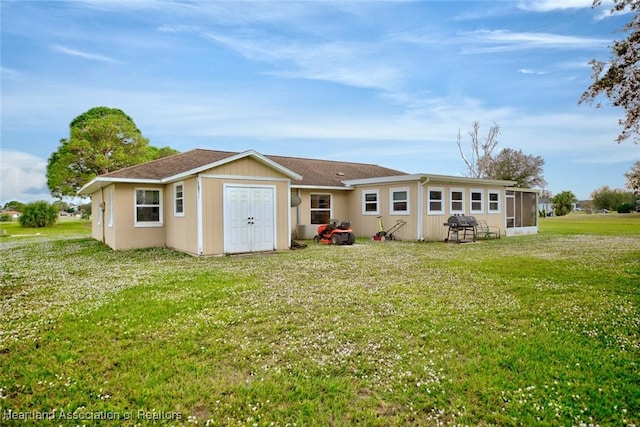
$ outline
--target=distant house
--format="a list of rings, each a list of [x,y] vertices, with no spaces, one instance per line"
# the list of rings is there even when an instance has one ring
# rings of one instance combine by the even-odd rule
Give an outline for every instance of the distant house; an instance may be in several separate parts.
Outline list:
[[[395,235],[403,240],[438,240],[446,238],[448,230],[443,224],[450,215],[465,214],[486,220],[489,225],[500,227],[504,236],[537,232],[537,195],[535,191],[513,188],[514,181],[487,180],[428,174],[411,174],[371,164],[264,155],[252,150],[239,153],[197,149],[99,176],[80,189],[79,195],[91,196],[93,217],[92,236],[115,249],[124,249],[165,246],[196,255],[212,255],[288,249],[292,238],[311,238],[319,224],[327,223],[331,219],[349,219],[357,236],[370,237],[378,231],[378,216],[389,226],[401,219],[408,223]]]
[[[13,210],[3,210],[1,211],[0,212],[0,216],[6,215],[10,217],[13,220],[15,220],[19,218],[21,214],[20,212]]]

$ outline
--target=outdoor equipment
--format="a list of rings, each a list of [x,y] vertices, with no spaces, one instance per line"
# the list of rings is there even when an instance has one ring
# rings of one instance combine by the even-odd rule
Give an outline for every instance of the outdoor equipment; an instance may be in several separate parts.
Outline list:
[[[378,216],[379,227],[379,231],[373,236],[373,240],[377,241],[392,240],[396,240],[394,233],[396,232],[406,224],[406,221],[401,219],[397,220],[395,224],[389,230],[385,230],[382,219],[382,216]]]
[[[351,225],[349,221],[343,221],[339,223],[337,220],[330,220],[330,224],[323,224],[318,227],[318,234],[314,237],[314,241],[318,243],[340,245],[353,245],[355,242],[355,235],[351,229]]]
[[[447,237],[444,242],[466,243],[471,241],[475,241],[475,228],[477,225],[477,221],[475,217],[462,215],[455,215],[449,217],[447,221],[444,225],[449,227]],[[471,240],[467,239],[467,232],[471,238]]]

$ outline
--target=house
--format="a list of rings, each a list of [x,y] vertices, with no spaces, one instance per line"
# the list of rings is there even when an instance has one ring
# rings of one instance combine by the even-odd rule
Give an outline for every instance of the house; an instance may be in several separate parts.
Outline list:
[[[446,237],[447,229],[443,224],[450,215],[463,214],[476,216],[501,229],[505,235],[537,232],[537,192],[514,188],[512,181],[486,180],[427,174],[411,174],[371,164],[264,155],[253,150],[240,153],[197,149],[97,176],[79,191],[79,195],[91,197],[93,217],[92,236],[115,249],[154,247],[168,247],[195,255],[212,255],[288,249],[292,238],[312,238],[318,224],[327,223],[330,218],[349,219],[357,236],[373,236],[378,230],[378,216],[389,226],[401,219],[408,222],[395,236],[405,240],[440,240]]]

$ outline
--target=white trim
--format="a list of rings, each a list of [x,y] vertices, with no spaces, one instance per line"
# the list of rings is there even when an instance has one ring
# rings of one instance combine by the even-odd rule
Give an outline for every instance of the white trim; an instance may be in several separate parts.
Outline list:
[[[380,215],[380,198],[379,189],[362,189],[361,194],[361,203],[362,215],[373,215],[377,216]],[[371,202],[367,202],[366,197],[369,194],[376,194],[376,202],[375,200],[376,207],[376,211],[367,211],[366,208],[367,203],[373,203]]]
[[[445,215],[447,206],[446,203],[447,198],[445,192],[445,187],[439,187],[427,186],[427,202],[426,200],[427,215]],[[441,195],[441,199],[439,201],[441,204],[441,210],[431,210],[430,205],[431,200],[430,195],[430,191],[439,191]]]
[[[268,166],[295,180],[301,180],[302,176],[270,159],[252,149],[239,153],[235,154],[212,163],[205,165],[168,177],[162,179],[163,182],[171,181],[184,178],[204,171],[210,169],[248,157],[251,157]]]
[[[173,184],[173,211],[174,217],[185,217],[185,190],[184,181],[179,181],[174,183]],[[183,188],[181,190],[182,194],[180,198],[182,201],[182,212],[177,212],[177,202],[178,198],[176,192],[178,186],[180,186]]]
[[[483,189],[475,188],[471,188],[469,191],[469,210],[471,214],[484,214],[485,210],[485,193]],[[478,193],[481,195],[481,199],[478,201],[473,199],[473,193]],[[473,206],[474,202],[476,203],[480,202],[480,209],[474,209]]]
[[[289,182],[291,180],[287,178],[276,178],[261,176],[254,176],[234,175],[230,175],[204,174],[200,174],[201,178],[214,179],[232,179],[241,180],[264,181]]]
[[[135,187],[133,193],[134,202],[133,205],[134,227],[163,227],[163,212],[164,208],[163,193],[163,188],[151,187]],[[137,216],[137,191],[159,191],[159,204],[157,205],[159,209],[159,221],[138,221]],[[155,205],[144,205],[147,206],[157,206]]]
[[[392,183],[412,181],[417,181],[422,178],[422,174],[408,174],[404,175],[370,178],[360,179],[346,180],[341,182],[350,187],[358,185],[379,184]]]
[[[111,177],[97,177],[86,184],[76,193],[80,195],[90,194],[110,183],[118,182],[123,183],[154,184],[167,184],[172,182],[181,180],[187,177],[198,174],[206,170],[214,168],[246,157],[251,157],[283,174],[289,178],[295,180],[302,180],[302,176],[253,150],[247,150],[247,151],[235,154],[220,160],[170,176],[159,179],[147,179]]]
[[[410,215],[411,210],[410,203],[410,187],[395,187],[389,189],[389,211],[390,215]],[[399,192],[406,192],[406,210],[394,210],[394,201],[393,194]]]
[[[416,235],[416,239],[420,241],[424,240],[423,231],[423,222],[424,204],[423,206],[424,200],[424,187],[418,184],[417,189],[417,218]]]
[[[496,189],[488,189],[487,192],[487,213],[490,214],[501,214],[502,202],[502,197],[501,197],[504,193],[503,191]],[[493,203],[498,203],[498,209],[496,210],[492,210],[491,207],[491,194],[497,194],[498,198],[499,199]]]
[[[453,187],[449,189],[449,210],[450,214],[464,214],[465,210],[465,189],[458,187]],[[461,194],[462,200],[454,200],[453,195],[454,192]],[[461,203],[461,209],[453,209],[453,203]]]
[[[354,189],[355,188],[345,187],[332,186],[310,185],[301,185],[293,184],[292,183],[291,188],[298,189],[314,190],[325,191],[353,191]]]
[[[277,199],[277,185],[266,185],[258,184],[260,185],[232,183],[223,183],[223,204],[222,208],[223,216],[223,249],[226,253],[228,250],[227,242],[229,238],[228,233],[228,228],[226,222],[226,216],[225,214],[227,206],[227,202],[226,197],[228,188],[246,188],[253,189],[257,188],[264,189],[271,189],[273,197],[272,200],[273,210],[272,214],[273,222],[273,246],[272,250],[275,250],[278,246],[278,242],[277,238],[278,234]],[[249,252],[253,252],[252,248]]]
[[[311,197],[315,195],[328,195],[329,197],[329,202],[330,206],[328,210],[329,210],[329,219],[333,219],[333,195],[332,193],[322,192],[315,192],[309,194],[309,220],[310,224],[315,224],[311,221],[313,221],[311,213],[315,211],[325,211],[328,209],[324,208],[312,208],[311,205]]]
[[[202,179],[199,174],[196,179],[196,211],[197,245],[197,251],[199,255],[203,255],[203,214],[202,191],[201,187],[202,185]]]

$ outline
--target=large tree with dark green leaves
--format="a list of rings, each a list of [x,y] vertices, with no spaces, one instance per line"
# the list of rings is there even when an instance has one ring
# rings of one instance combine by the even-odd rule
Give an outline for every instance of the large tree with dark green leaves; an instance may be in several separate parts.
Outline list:
[[[66,196],[73,197],[82,186],[97,176],[125,167],[177,153],[177,151],[168,147],[158,148],[149,145],[148,139],[144,137],[132,119],[121,110],[107,107],[94,107],[72,120],[69,126],[70,132],[69,138],[61,138],[59,147],[49,158],[47,168],[47,183],[52,195],[59,198]]]
[[[487,171],[487,176],[493,179],[512,180],[517,182],[516,187],[525,188],[544,188],[546,184],[543,174],[544,159],[540,156],[527,155],[521,150],[515,150],[510,148],[506,148],[496,155],[488,160]]]
[[[622,107],[625,111],[625,118],[619,120],[619,124],[623,127],[622,131],[615,140],[619,143],[630,139],[637,144],[640,140],[640,0],[612,0],[613,3],[611,13],[619,13],[625,11],[631,11],[631,20],[623,28],[625,37],[619,40],[614,41],[611,47],[611,58],[606,62],[594,59],[590,63],[592,67],[592,84],[582,95],[580,102],[594,103],[600,95],[606,96],[614,107]],[[602,0],[593,0],[593,7],[601,6]],[[601,107],[602,102],[596,101],[596,107]]]

